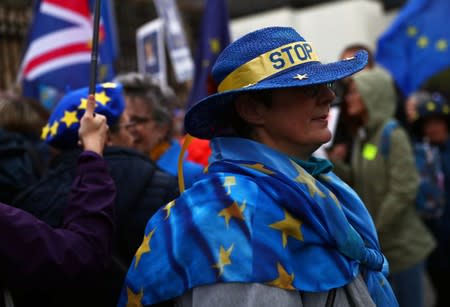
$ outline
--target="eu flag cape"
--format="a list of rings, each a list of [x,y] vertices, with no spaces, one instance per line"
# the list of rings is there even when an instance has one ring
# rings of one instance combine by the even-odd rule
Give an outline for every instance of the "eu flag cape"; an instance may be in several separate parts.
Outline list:
[[[388,269],[387,261],[381,252],[373,222],[360,199],[355,192],[331,172],[331,164],[327,161],[312,158],[312,162],[299,163],[265,145],[241,138],[216,138],[211,141],[213,151],[212,160],[205,178],[197,182],[177,199],[168,204],[153,216],[146,227],[144,239],[129,269],[118,306],[144,306],[176,297],[195,287],[208,284],[231,282],[255,282],[290,290],[317,292],[341,287],[351,282],[359,273],[363,273],[371,296],[377,306],[398,306],[386,277]]]
[[[424,82],[435,74],[444,69],[450,67],[450,52],[448,44],[450,40],[450,20],[449,16],[450,8],[450,1],[446,0],[410,0],[400,12],[392,24],[384,34],[379,38],[376,55],[376,61],[390,71],[403,94],[406,96],[419,89]]]

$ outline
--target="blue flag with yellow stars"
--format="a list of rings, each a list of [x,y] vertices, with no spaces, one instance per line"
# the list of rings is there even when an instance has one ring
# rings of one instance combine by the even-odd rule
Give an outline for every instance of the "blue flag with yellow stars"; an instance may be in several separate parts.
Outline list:
[[[200,31],[200,37],[196,53],[195,68],[195,75],[193,84],[188,101],[187,106],[188,108],[203,98],[217,91],[217,86],[211,76],[211,69],[219,54],[230,42],[228,11],[225,0],[206,0],[205,8]]]
[[[89,88],[85,87],[67,93],[58,103],[49,118],[47,124],[42,128],[41,139],[48,144],[59,149],[68,149],[78,147],[78,132],[80,125],[80,121],[86,109]],[[95,97],[96,103],[95,112],[105,116],[109,127],[113,127],[117,123],[125,108],[125,104],[123,94],[123,86],[118,83],[107,82],[95,85]]]
[[[423,82],[440,71],[450,66],[450,53],[448,44],[450,40],[450,20],[449,16],[450,8],[450,1],[446,0],[410,0],[400,12],[388,30],[379,38],[376,56],[376,61],[390,71],[402,92],[406,96],[419,89]]]
[[[213,150],[212,159],[204,179],[197,182],[177,199],[171,202],[157,212],[148,223],[143,241],[129,269],[118,306],[144,306],[178,297],[190,289],[203,285],[228,282],[261,283],[288,290],[318,292],[340,287],[350,283],[359,273],[363,274],[372,298],[377,306],[399,306],[385,277],[388,270],[387,261],[381,252],[374,225],[364,205],[354,191],[331,172],[331,162],[314,158],[307,162],[297,161],[260,143],[240,138],[213,138],[211,145]]]

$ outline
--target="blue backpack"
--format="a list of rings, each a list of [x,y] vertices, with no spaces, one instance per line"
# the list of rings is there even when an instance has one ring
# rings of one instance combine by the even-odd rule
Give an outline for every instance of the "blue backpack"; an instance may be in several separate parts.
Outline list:
[[[420,177],[420,181],[416,197],[416,207],[420,215],[426,219],[439,219],[443,214],[445,202],[444,175],[442,169],[442,165],[438,148],[433,147],[424,142],[425,143],[416,143],[414,146],[414,152],[416,168]],[[393,130],[399,126],[398,122],[394,120],[390,120],[383,128],[381,139],[380,149],[382,156],[386,159],[389,154],[390,146],[390,140]]]

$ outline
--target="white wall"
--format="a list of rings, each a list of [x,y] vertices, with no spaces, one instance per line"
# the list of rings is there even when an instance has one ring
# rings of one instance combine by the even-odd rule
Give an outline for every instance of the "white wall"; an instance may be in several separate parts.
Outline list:
[[[367,45],[373,50],[375,50],[377,38],[389,25],[397,12],[384,13],[381,3],[377,1],[365,0],[345,0],[315,6],[304,9],[281,8],[277,10],[272,10],[268,12],[247,16],[237,19],[231,21],[231,27],[232,38],[235,39],[249,32],[263,27],[276,25],[294,27],[308,41],[312,42],[322,62],[326,62],[335,61],[346,46],[353,43],[362,43]]]
[[[237,19],[232,19],[230,27],[232,40],[235,40],[240,37],[247,33],[264,27],[273,26],[289,26],[293,27],[295,24],[294,16],[296,12],[290,8],[281,8],[279,9],[271,10],[266,12],[247,16]]]

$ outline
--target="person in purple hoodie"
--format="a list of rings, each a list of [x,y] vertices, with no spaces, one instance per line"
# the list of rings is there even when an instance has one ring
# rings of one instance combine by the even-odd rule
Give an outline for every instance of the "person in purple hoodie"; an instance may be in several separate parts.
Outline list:
[[[0,203],[0,285],[4,288],[18,287],[31,289],[56,290],[70,286],[72,281],[88,280],[90,275],[104,266],[109,260],[111,245],[111,241],[114,229],[113,217],[113,207],[116,190],[102,155],[107,136],[108,127],[105,116],[94,113],[95,103],[94,97],[91,95],[88,100],[86,111],[81,121],[79,132],[79,138],[84,150],[79,156],[77,172],[69,197],[69,206],[65,213],[64,222],[61,228],[53,228],[25,211]],[[0,300],[0,307],[3,303],[3,296]],[[8,299],[4,303],[9,304]]]

